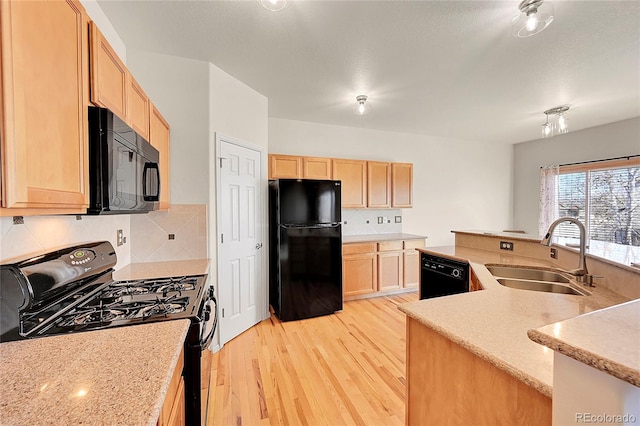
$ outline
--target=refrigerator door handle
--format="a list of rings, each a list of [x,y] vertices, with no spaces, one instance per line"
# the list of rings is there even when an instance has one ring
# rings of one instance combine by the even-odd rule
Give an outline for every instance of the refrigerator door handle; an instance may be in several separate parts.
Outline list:
[[[340,226],[342,224],[339,222],[335,223],[326,224],[304,225],[293,225],[291,224],[287,225],[288,224],[279,225],[283,228],[288,229],[296,229],[300,228],[315,229],[336,228]]]

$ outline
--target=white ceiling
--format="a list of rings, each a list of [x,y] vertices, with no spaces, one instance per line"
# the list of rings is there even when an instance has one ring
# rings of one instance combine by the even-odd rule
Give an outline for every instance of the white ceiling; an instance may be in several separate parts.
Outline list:
[[[101,7],[129,49],[139,49],[211,62],[269,98],[269,117],[391,131],[506,143],[515,143],[539,138],[545,110],[562,104],[572,105],[568,114],[570,131],[640,116],[640,1],[555,1],[555,20],[545,31],[529,38],[514,38],[510,32],[510,23],[520,1],[294,1],[283,13],[268,12],[255,1],[126,1],[98,0]],[[369,95],[372,113],[358,117],[354,112],[355,96]]]

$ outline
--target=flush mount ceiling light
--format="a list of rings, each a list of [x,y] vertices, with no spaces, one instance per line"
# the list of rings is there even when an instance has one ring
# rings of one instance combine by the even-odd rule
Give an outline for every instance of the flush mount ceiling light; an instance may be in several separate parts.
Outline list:
[[[556,107],[544,111],[546,118],[546,122],[542,126],[542,136],[545,138],[551,137],[558,134],[563,134],[568,132],[568,121],[565,115],[565,113],[571,108],[567,105],[564,105]],[[550,123],[549,119],[549,115],[552,115]]]
[[[356,113],[359,115],[364,115],[370,112],[371,108],[370,109],[370,104],[366,103],[366,102],[368,98],[366,95],[360,95],[356,97],[357,104],[356,105]]]
[[[290,3],[290,0],[257,0],[259,4],[269,11],[278,12],[282,11],[288,7]]]
[[[536,34],[547,28],[554,18],[554,9],[553,5],[550,1],[538,0],[522,0],[519,5],[520,13],[515,16],[512,21],[512,35],[519,37],[528,37]]]

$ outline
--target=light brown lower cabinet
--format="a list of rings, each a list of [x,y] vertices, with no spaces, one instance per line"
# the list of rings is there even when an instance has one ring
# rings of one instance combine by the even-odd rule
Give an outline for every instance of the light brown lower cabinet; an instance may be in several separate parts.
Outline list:
[[[376,243],[360,243],[356,244],[349,244],[343,245],[343,290],[344,296],[351,296],[372,293],[377,291],[377,272]]]
[[[551,399],[480,357],[443,336],[412,318],[407,317],[407,374],[406,425],[525,425],[551,425],[552,408]]]
[[[405,288],[417,288],[419,280],[419,253],[414,248],[424,246],[424,239],[413,239],[411,240],[398,240],[364,243],[349,243],[343,245],[343,296],[347,298],[380,292],[382,293],[401,290]]]
[[[185,396],[183,370],[184,370],[184,349],[180,355],[177,364],[170,382],[168,391],[159,416],[157,426],[182,426],[186,424],[185,415]]]

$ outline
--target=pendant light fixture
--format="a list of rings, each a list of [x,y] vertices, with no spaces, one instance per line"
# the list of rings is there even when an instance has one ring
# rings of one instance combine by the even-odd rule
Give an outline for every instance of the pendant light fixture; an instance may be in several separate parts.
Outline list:
[[[556,107],[544,111],[546,118],[546,122],[542,126],[542,136],[546,138],[554,136],[558,134],[564,134],[568,132],[568,122],[567,118],[564,114],[570,109],[569,105],[564,105]],[[552,115],[552,120],[553,121],[549,122],[549,115]]]
[[[356,113],[359,115],[364,115],[369,113],[371,109],[369,104],[366,102],[368,98],[366,95],[358,95],[356,98],[357,103],[356,106]]]
[[[282,11],[288,7],[290,3],[290,0],[257,0],[260,5],[269,11],[278,12]]]
[[[512,19],[512,35],[523,38],[537,34],[547,28],[554,18],[554,8],[552,3],[548,0],[522,0],[519,5],[520,12]]]

